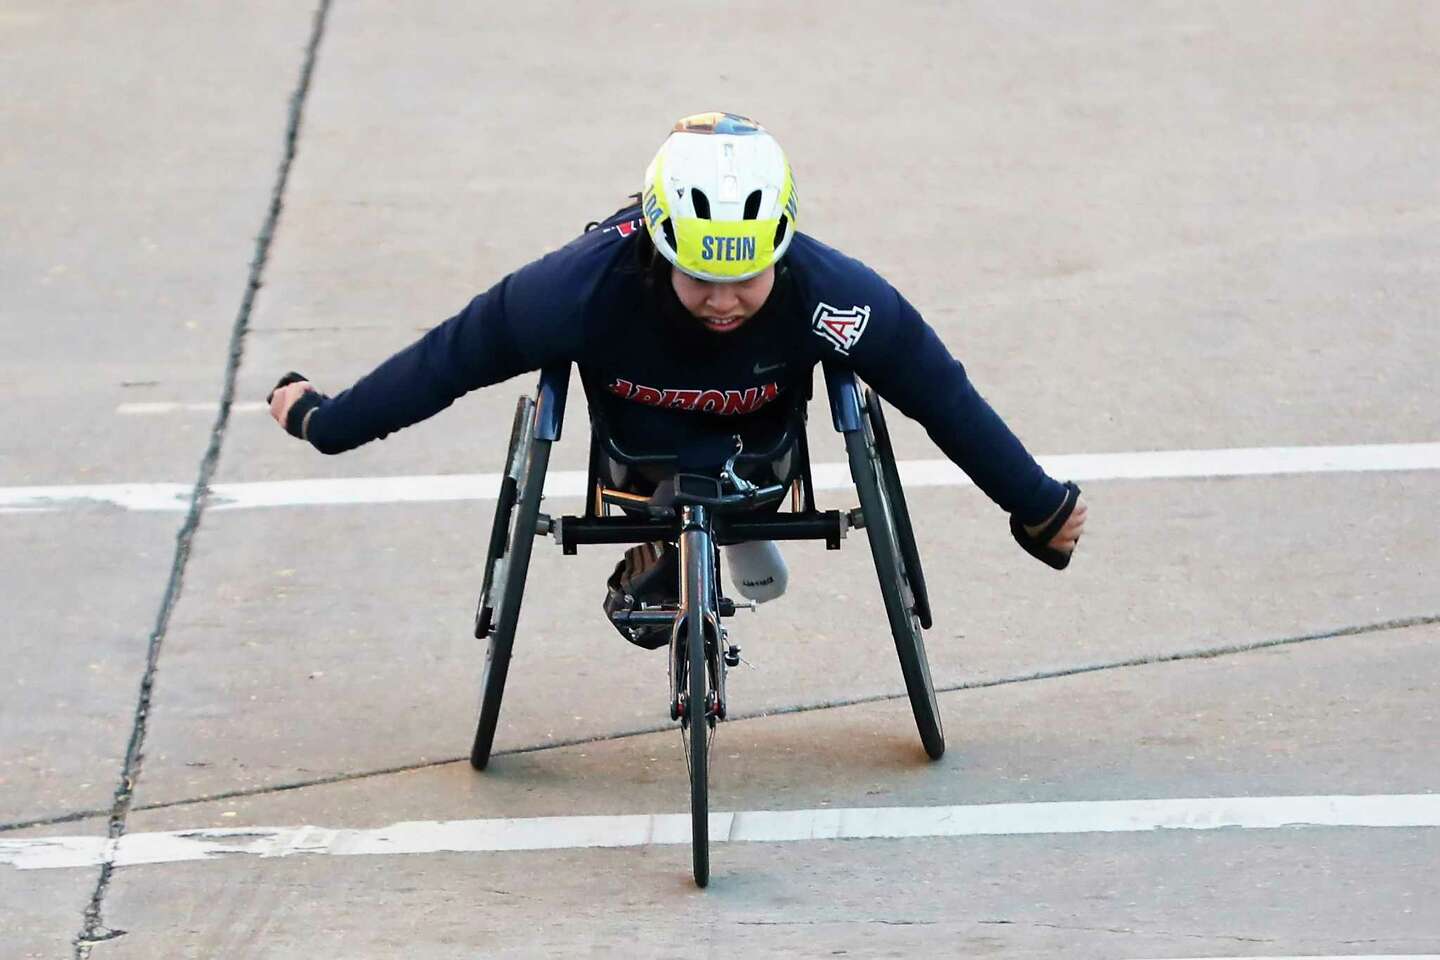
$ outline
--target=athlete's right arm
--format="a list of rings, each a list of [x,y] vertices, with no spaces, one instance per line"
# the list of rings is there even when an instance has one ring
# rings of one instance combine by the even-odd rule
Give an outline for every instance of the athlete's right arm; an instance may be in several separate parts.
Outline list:
[[[571,288],[567,259],[550,255],[519,270],[474,299],[464,309],[382,363],[348,389],[331,398],[314,392],[307,382],[279,385],[271,400],[272,415],[291,432],[327,455],[344,452],[430,417],[467,392],[579,354],[583,320],[575,297],[564,295]]]
[[[325,454],[338,454],[437,414],[467,392],[523,372],[525,368],[503,311],[506,279],[485,293],[476,297],[461,311],[379,365],[348,389],[331,398],[322,397],[304,425],[303,437]]]

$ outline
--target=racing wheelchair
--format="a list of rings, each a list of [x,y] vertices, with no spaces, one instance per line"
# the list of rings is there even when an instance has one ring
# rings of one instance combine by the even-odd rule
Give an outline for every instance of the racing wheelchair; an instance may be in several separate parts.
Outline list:
[[[824,540],[828,549],[839,549],[849,529],[865,529],[905,683],[923,747],[932,760],[941,757],[946,746],[921,631],[933,625],[927,589],[880,399],[849,371],[825,363],[824,374],[834,428],[844,435],[850,469],[860,501],[858,510],[817,510],[806,433],[808,391],[793,396],[779,435],[763,449],[746,451],[741,442],[721,470],[699,473],[679,471],[675,456],[625,449],[608,428],[600,399],[590,396],[591,442],[584,514],[554,517],[541,511],[543,487],[552,445],[560,437],[569,383],[569,364],[542,369],[536,394],[519,398],[486,557],[484,579],[475,619],[475,636],[490,641],[483,674],[480,713],[470,758],[473,768],[483,771],[489,762],[518,622],[532,548],[537,537],[551,536],[569,556],[584,544],[633,544],[665,540],[678,546],[680,574],[678,603],[647,604],[610,614],[619,626],[669,626],[669,715],[680,726],[690,775],[693,867],[697,886],[708,884],[708,779],[711,736],[726,714],[725,668],[739,664],[739,648],[729,643],[724,621],[746,605],[721,594],[720,545],[758,540]],[[607,463],[658,470],[676,469],[664,500],[612,487]],[[746,466],[765,464],[787,455],[796,457],[787,481],[758,485],[740,476]],[[789,494],[790,511],[776,509]]]

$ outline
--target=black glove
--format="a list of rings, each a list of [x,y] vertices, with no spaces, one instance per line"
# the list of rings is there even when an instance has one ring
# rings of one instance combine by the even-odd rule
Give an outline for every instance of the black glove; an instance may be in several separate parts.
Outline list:
[[[266,404],[273,402],[273,397],[276,391],[286,386],[297,382],[308,381],[308,377],[298,372],[291,371],[280,378],[275,387],[270,390],[266,397]]]
[[[303,429],[306,415],[323,402],[325,396],[313,390],[303,393],[291,406],[286,416],[285,429],[291,436],[305,440]],[[271,403],[276,391],[290,384],[309,380],[303,374],[293,371],[284,375],[267,395],[266,402]]]
[[[1010,522],[1010,529],[1015,540],[1029,554],[1057,570],[1062,570],[1067,567],[1073,554],[1052,548],[1047,544],[1060,531],[1075,509],[1081,490],[1074,482],[1066,482],[1066,496],[1060,508],[1043,529],[1032,537],[1018,518],[1012,515]]]

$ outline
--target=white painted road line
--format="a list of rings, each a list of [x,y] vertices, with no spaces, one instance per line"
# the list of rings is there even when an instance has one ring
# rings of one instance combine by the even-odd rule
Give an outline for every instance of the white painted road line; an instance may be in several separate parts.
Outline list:
[[[131,402],[118,404],[114,413],[121,415],[157,415],[182,412],[213,413],[218,412],[219,404],[215,401],[203,402]],[[250,413],[268,411],[268,404],[256,401],[232,403],[229,410],[233,413]]]
[[[1254,797],[994,804],[990,805],[754,811],[710,814],[711,842],[789,842],[814,840],[1000,836],[1234,829],[1292,829],[1325,827],[1440,828],[1440,794],[1422,795]],[[273,858],[303,854],[345,856],[637,847],[690,843],[689,814],[405,822],[377,829],[277,828],[258,827],[127,834],[115,841],[104,837],[53,837],[0,840],[0,862],[23,870],[94,866],[106,862],[121,866],[217,859],[232,855]]]
[[[1125,479],[1168,479],[1429,470],[1440,470],[1440,442],[1321,447],[1291,447],[1057,455],[1037,458],[1051,475],[1078,481]],[[493,499],[499,486],[499,473],[346,478],[213,484],[209,503],[212,509],[245,509],[289,506],[434,502]],[[183,511],[189,508],[191,486],[177,483],[126,483],[105,485],[32,486],[0,488],[0,513],[52,510],[102,504],[137,511]],[[901,461],[900,474],[907,488],[969,485],[969,478],[948,460]],[[847,463],[818,463],[811,466],[817,490],[838,491],[853,488]],[[550,497],[581,497],[586,479],[583,471],[550,471],[545,492]]]

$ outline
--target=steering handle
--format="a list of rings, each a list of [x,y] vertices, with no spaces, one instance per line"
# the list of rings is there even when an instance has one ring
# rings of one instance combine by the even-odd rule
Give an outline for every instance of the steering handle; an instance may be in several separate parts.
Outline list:
[[[673,503],[678,506],[691,505],[702,506],[721,512],[731,509],[759,507],[781,499],[788,489],[789,484],[775,484],[759,488],[746,492],[709,496],[691,491],[686,492],[677,485]]]

